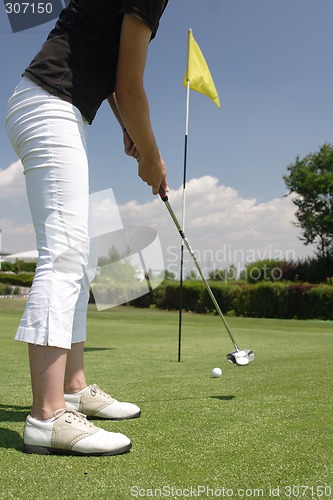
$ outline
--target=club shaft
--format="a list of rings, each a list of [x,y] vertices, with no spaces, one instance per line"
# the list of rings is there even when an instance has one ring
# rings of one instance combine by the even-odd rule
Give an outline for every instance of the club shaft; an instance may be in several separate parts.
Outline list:
[[[194,253],[180,225],[172,209],[168,200],[163,200],[172,219],[180,235],[186,246],[187,250],[188,250],[197,269],[201,278],[205,284],[207,290],[217,311],[223,322],[231,340],[232,340],[234,346],[236,351],[240,351],[233,335],[226,320],[216,299],[207,280],[204,276],[198,263]]]

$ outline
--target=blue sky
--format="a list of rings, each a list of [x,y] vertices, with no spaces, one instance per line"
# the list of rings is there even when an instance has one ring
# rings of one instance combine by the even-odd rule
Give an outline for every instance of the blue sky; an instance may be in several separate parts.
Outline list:
[[[298,155],[303,156],[318,149],[325,142],[332,142],[333,118],[333,1],[326,0],[170,0],[156,38],[151,44],[145,79],[155,134],[167,166],[170,187],[176,191],[182,184],[186,89],[182,86],[187,54],[187,31],[191,28],[210,68],[221,102],[220,110],[205,96],[191,91],[188,151],[188,180],[208,176],[218,179],[218,184],[237,190],[239,200],[254,199],[258,205],[282,198],[286,191],[282,177],[286,172],[287,165]],[[103,104],[92,126],[88,127],[88,141],[92,192],[111,187],[119,204],[125,204],[131,201],[141,204],[152,202],[151,190],[137,178],[136,163],[123,155],[120,131],[107,105]],[[54,22],[13,35],[2,2],[0,8],[0,61],[2,70],[0,92],[0,119],[4,121],[6,110],[6,102],[21,73],[40,47]],[[24,224],[29,222],[28,211],[15,209],[19,205],[17,200],[7,197],[6,203],[0,203],[0,224],[2,219]],[[0,173],[16,160],[3,128],[0,137],[1,156]],[[219,210],[218,198],[214,209]]]

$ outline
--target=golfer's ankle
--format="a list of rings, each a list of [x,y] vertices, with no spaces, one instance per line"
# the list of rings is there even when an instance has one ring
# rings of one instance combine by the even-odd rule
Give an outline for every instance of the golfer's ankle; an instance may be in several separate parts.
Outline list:
[[[30,413],[30,416],[38,420],[47,420],[53,418],[56,411],[61,408],[66,408],[66,403],[58,405],[47,407],[41,407],[33,406]]]
[[[71,383],[65,384],[64,389],[64,393],[67,394],[74,394],[79,392],[87,388],[87,384],[85,381],[81,383]]]
[[[64,386],[64,393],[67,394],[73,394],[78,392],[86,388],[87,388],[87,384],[84,371],[83,369],[82,369],[74,371],[68,370],[65,375]]]

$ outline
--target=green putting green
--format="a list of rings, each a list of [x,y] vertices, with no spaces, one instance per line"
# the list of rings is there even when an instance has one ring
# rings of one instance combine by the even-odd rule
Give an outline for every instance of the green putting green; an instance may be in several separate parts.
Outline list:
[[[276,320],[229,317],[228,321],[240,348],[251,348],[255,353],[255,362],[242,368],[226,362],[226,354],[234,349],[219,317],[214,315],[183,314],[182,362],[177,363],[178,333],[178,313],[155,310],[120,307],[102,312],[90,307],[88,318],[88,340],[86,344],[86,373],[89,383],[96,383],[118,399],[137,403],[142,409],[141,417],[132,421],[114,422],[100,420],[93,423],[109,430],[123,432],[131,438],[133,447],[129,454],[112,457],[71,457],[26,455],[21,452],[23,422],[30,409],[31,396],[26,345],[12,340],[24,306],[20,299],[0,299],[1,380],[2,384],[0,407],[0,499],[66,499],[195,498],[333,498],[332,453],[333,438],[332,395],[333,351],[333,322]],[[214,367],[222,367],[223,373],[220,378],[212,378],[211,372]]]

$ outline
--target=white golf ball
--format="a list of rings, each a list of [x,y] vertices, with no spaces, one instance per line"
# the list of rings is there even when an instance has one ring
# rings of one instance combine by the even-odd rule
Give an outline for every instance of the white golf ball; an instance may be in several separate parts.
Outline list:
[[[212,376],[215,378],[219,378],[222,374],[222,370],[220,368],[216,367],[212,370]]]

